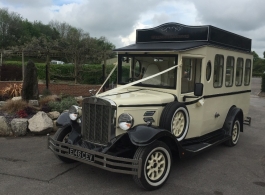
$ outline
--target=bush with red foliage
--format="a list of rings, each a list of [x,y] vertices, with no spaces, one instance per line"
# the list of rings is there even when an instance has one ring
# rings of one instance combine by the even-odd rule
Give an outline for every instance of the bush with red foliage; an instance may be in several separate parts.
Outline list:
[[[28,115],[25,110],[21,110],[16,113],[20,118],[26,118]]]

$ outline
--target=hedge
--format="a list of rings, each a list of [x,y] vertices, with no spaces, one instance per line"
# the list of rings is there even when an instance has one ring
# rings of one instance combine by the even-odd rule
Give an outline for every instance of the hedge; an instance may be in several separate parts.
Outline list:
[[[263,74],[262,77],[262,84],[261,88],[262,92],[265,92],[265,74]]]
[[[81,78],[82,79],[78,82],[81,84],[102,84],[103,80],[102,65],[96,64],[92,65],[84,65],[83,71],[79,73]],[[74,76],[74,65],[70,64],[56,65],[51,64],[50,67],[50,79],[53,80],[60,80],[73,81],[74,79],[73,74]],[[45,70],[46,66],[45,63],[35,63],[38,73],[38,78],[42,80],[45,80]],[[109,82],[111,83],[112,82],[116,83],[117,79],[117,69],[116,69],[110,78]],[[11,61],[8,62],[6,62],[6,64],[14,66],[20,66],[21,69],[21,62]],[[107,65],[106,68],[107,76],[111,71],[114,67],[114,65]]]
[[[252,75],[254,77],[262,77],[263,75],[263,73],[258,72],[260,73],[253,72]]]

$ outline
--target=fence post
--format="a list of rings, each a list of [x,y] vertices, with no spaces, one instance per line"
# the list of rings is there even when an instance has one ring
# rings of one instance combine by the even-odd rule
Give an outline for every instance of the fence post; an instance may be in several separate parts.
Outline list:
[[[24,49],[22,49],[22,81],[24,81],[24,75],[25,69],[24,66],[25,68],[24,61]]]

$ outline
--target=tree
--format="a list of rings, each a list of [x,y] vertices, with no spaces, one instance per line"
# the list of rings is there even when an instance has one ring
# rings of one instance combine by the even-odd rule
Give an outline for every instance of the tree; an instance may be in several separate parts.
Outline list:
[[[44,55],[46,58],[46,87],[48,90],[48,86],[50,82],[50,55],[53,50],[58,51],[60,48],[58,44],[58,40],[53,40],[52,37],[47,36],[45,35],[41,35],[39,38],[33,37],[30,42],[29,42],[24,46],[24,50],[28,52],[32,52],[31,51],[39,53],[36,55]]]
[[[254,51],[252,51],[253,57],[253,72],[258,73],[263,73],[265,70],[265,59],[260,58],[256,52]]]
[[[259,59],[260,59],[258,55],[255,51],[252,51],[253,59],[254,62],[258,60]]]
[[[18,14],[14,12],[9,12],[7,8],[0,8],[0,44],[2,48],[2,49],[6,49],[8,47],[17,45],[18,41],[20,37],[20,33],[22,26],[22,17]]]

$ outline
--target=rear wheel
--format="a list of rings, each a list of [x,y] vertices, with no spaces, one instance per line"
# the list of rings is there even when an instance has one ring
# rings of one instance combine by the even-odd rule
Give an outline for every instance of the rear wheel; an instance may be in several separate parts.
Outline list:
[[[238,142],[241,129],[241,123],[239,119],[237,118],[239,117],[236,117],[230,130],[231,132],[231,136],[229,140],[225,142],[225,144],[231,147],[235,146]]]
[[[169,175],[171,166],[171,153],[169,147],[164,143],[159,141],[155,141],[155,142],[145,147],[139,147],[136,152],[133,158],[139,160],[141,157],[142,161],[141,170],[142,170],[140,179],[138,176],[133,176],[134,181],[141,187],[147,190],[154,190],[160,188],[166,181]]]
[[[63,126],[63,127],[58,129],[56,133],[54,135],[54,139],[57,141],[64,142],[62,143],[67,143],[69,135],[71,131],[72,130],[70,125],[66,125],[68,126]],[[71,163],[76,162],[75,160],[71,159],[55,154],[57,158],[66,163]]]

